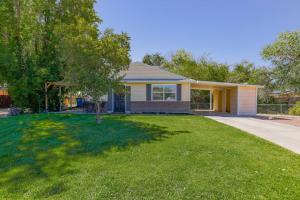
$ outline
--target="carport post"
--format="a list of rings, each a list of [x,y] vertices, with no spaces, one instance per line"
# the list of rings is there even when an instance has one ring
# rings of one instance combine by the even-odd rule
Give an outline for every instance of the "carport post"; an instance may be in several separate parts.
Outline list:
[[[212,90],[210,90],[210,111],[212,111]]]

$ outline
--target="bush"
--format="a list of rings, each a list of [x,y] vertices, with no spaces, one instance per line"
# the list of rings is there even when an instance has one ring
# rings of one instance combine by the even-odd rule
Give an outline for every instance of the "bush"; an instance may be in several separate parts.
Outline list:
[[[289,114],[292,115],[299,115],[300,117],[300,101],[297,101],[295,105],[289,109]]]

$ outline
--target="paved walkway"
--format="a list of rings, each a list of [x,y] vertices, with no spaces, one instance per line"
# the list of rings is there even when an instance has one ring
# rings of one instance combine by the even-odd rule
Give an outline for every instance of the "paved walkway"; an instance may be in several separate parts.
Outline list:
[[[4,109],[0,108],[0,117],[5,117],[8,113],[8,109]]]
[[[215,120],[222,123],[235,127],[250,133],[279,145],[296,153],[300,154],[300,127],[295,126],[291,125],[274,122],[270,120],[253,117],[244,117],[222,116],[207,116],[207,117]]]

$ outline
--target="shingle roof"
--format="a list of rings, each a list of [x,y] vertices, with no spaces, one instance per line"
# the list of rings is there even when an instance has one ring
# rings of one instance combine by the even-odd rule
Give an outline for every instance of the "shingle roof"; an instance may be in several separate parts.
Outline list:
[[[168,71],[162,67],[158,66],[151,66],[143,63],[137,62],[130,64],[128,71],[124,72],[125,74],[124,78],[122,79],[125,81],[187,81],[190,80],[183,76],[172,73]]]
[[[121,75],[124,75],[123,81],[126,82],[187,82],[195,84],[207,85],[220,86],[254,86],[260,88],[264,87],[259,85],[240,84],[236,83],[220,82],[206,81],[202,81],[190,79],[185,77],[168,71],[162,67],[160,66],[152,66],[139,62],[133,62],[135,63],[131,63],[128,70],[121,73]]]

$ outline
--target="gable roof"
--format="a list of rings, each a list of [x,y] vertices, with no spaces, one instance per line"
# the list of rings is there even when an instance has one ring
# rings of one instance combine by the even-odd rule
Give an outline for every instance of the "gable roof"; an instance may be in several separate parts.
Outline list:
[[[172,82],[170,81],[183,82],[188,82],[192,79],[189,79],[185,77],[168,71],[162,67],[158,66],[151,66],[143,63],[137,62],[130,64],[129,68],[125,73],[124,71],[125,77],[124,75],[123,81],[128,82],[142,82],[147,81],[147,82],[155,81]]]
[[[260,88],[263,88],[263,86],[259,85],[242,84],[236,83],[222,82],[206,81],[196,80],[190,79],[185,77],[168,71],[162,67],[160,66],[152,66],[139,62],[135,62],[130,64],[128,70],[121,73],[124,76],[123,79],[124,82],[151,82],[184,82],[203,85],[212,86],[248,86]]]

